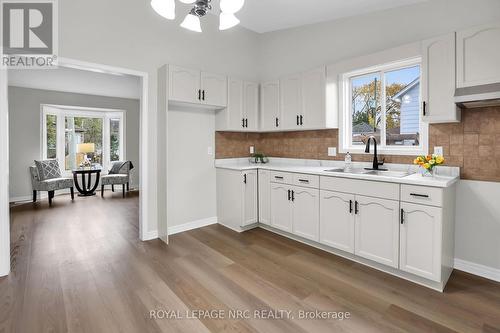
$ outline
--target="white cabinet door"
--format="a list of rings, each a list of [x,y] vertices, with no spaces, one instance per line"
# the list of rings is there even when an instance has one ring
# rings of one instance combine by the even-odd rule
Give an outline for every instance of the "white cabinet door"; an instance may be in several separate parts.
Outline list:
[[[257,131],[259,128],[259,84],[254,82],[244,82],[244,86],[243,88],[244,92],[243,97],[243,112],[245,116],[245,130],[250,131]]]
[[[257,170],[251,170],[243,173],[243,212],[243,221],[242,226],[250,225],[258,222],[258,204],[257,181]]]
[[[302,114],[302,93],[301,74],[286,77],[280,80],[280,105],[283,117],[283,129],[289,130],[292,129],[298,129],[302,127],[300,124],[300,117]]]
[[[271,183],[271,225],[276,228],[288,232],[292,232],[292,215],[291,202],[289,199],[289,195],[290,187],[286,185],[275,183]]]
[[[292,188],[292,201],[293,217],[292,230],[295,235],[315,241],[319,241],[319,189],[314,189],[294,186]]]
[[[362,257],[390,266],[397,268],[399,264],[398,256],[399,252],[399,202],[390,200],[366,197],[360,196],[356,196],[357,208],[355,207],[357,213],[355,219],[355,254]]]
[[[230,78],[228,80],[228,94],[226,116],[227,114],[227,130],[237,130],[239,131],[244,129],[243,96],[243,81],[238,79]]]
[[[268,170],[258,170],[258,194],[259,192],[258,199],[259,205],[258,209],[259,215],[259,222],[263,224],[270,225],[271,215],[270,211],[271,200],[270,193],[271,189],[270,176],[271,172]]]
[[[270,81],[262,83],[261,88],[261,129],[264,131],[273,131],[281,129],[282,122],[280,108],[280,85],[279,81]]]
[[[400,228],[400,269],[404,271],[436,281],[441,281],[441,265],[442,213],[442,209],[440,208],[408,203],[401,203],[402,222]]]
[[[325,191],[320,191],[320,243],[354,254],[355,226],[354,207],[355,199],[354,195],[337,192]]]
[[[466,87],[500,82],[500,23],[495,23],[463,30],[457,32],[457,87]]]
[[[456,84],[455,47],[455,33],[451,33],[446,35],[431,39],[422,42],[423,59],[422,64],[422,101],[426,104],[422,104],[423,120],[429,123],[452,122],[456,122],[460,121],[460,113],[455,104],[454,99]]]
[[[201,99],[201,103],[207,105],[225,107],[227,106],[227,77],[221,75],[204,72],[201,72],[201,88],[202,92]]]
[[[325,66],[302,74],[302,113],[303,117],[302,122],[302,127],[305,129],[318,129],[326,127],[326,71]]]
[[[169,65],[169,100],[181,102],[194,103],[200,103],[198,96],[200,88],[200,71],[184,68],[177,66]]]

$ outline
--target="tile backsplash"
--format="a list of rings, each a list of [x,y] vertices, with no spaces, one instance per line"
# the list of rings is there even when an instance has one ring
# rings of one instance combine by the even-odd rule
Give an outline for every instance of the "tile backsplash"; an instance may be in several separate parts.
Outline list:
[[[429,151],[432,152],[435,146],[442,146],[447,165],[461,167],[461,177],[465,179],[491,181],[500,181],[500,107],[472,109],[462,110],[462,123],[434,124],[429,127]],[[276,157],[331,160],[343,160],[345,155],[339,154],[334,157],[328,157],[328,147],[338,147],[338,130],[334,129],[325,130],[265,133],[216,132],[216,159],[232,158],[249,156],[249,147],[254,145],[257,152],[262,152],[269,156]],[[394,156],[381,154],[388,163],[412,163],[414,156]],[[353,161],[371,161],[372,157],[368,154],[353,154]]]

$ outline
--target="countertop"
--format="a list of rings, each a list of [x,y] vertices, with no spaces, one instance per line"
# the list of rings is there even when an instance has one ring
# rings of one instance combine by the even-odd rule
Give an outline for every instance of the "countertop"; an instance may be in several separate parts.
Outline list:
[[[432,177],[425,177],[420,174],[414,166],[410,165],[387,164],[383,167],[393,171],[403,171],[410,172],[410,175],[403,177],[396,177],[362,174],[356,174],[326,171],[335,168],[343,168],[344,163],[336,161],[320,161],[302,160],[280,159],[271,159],[270,163],[262,164],[252,164],[246,159],[226,159],[221,160],[216,160],[216,168],[240,171],[261,169],[266,170],[317,175],[322,176],[365,180],[403,184],[417,185],[444,188],[452,185],[459,180],[459,169],[451,167],[440,167],[436,175]],[[361,168],[369,166],[369,163],[354,163],[353,168]]]

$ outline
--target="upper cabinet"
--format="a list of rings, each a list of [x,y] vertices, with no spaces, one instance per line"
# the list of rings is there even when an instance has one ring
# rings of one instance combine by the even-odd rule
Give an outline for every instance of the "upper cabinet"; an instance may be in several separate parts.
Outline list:
[[[302,117],[301,126],[305,129],[311,129],[326,128],[327,111],[326,108],[326,70],[325,66],[302,74]]]
[[[281,130],[282,126],[282,122],[280,105],[280,81],[269,81],[262,83],[261,88],[261,127],[260,127],[262,131],[274,131]]]
[[[457,87],[461,88],[500,82],[500,24],[499,22],[463,30],[457,32]]]
[[[169,68],[169,101],[176,102],[193,104],[204,105],[220,108],[226,107],[227,103],[227,79],[225,76],[203,72],[196,70],[170,65]]]
[[[259,127],[259,84],[255,82],[245,81],[229,77],[227,84],[227,108],[218,112],[216,115],[216,127],[218,131],[258,131]]]
[[[426,40],[422,42],[422,103],[423,121],[430,123],[460,122],[460,111],[455,104],[454,97],[456,85],[455,56],[455,33],[451,33],[446,35]]]
[[[283,129],[301,129],[303,121],[302,106],[302,91],[301,74],[293,75],[280,79],[280,105],[283,117]]]

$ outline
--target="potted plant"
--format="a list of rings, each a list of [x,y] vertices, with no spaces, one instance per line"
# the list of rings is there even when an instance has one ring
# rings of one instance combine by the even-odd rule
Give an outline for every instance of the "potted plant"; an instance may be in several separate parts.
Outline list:
[[[255,163],[260,163],[264,164],[269,162],[269,159],[262,153],[255,153],[251,155],[250,162]]]
[[[416,158],[413,163],[416,165],[419,165],[422,176],[433,176],[434,168],[444,163],[445,159],[441,155],[437,155],[433,154],[434,155],[429,155],[425,156],[423,155]]]

